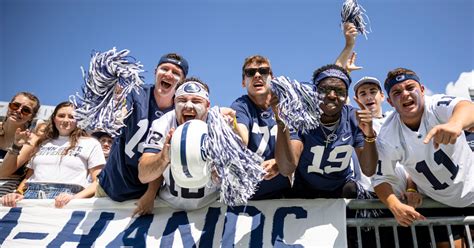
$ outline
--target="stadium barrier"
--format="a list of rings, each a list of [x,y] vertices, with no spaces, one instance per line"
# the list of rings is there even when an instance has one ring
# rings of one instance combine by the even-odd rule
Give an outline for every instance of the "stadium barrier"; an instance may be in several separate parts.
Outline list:
[[[435,247],[436,239],[434,234],[433,227],[438,226],[442,226],[446,227],[446,231],[449,238],[450,246],[454,248],[454,242],[452,230],[452,226],[463,226],[466,235],[465,239],[468,245],[467,247],[473,247],[472,235],[470,230],[469,225],[474,225],[474,216],[468,215],[470,216],[457,216],[435,217],[425,216],[426,220],[415,221],[410,227],[411,239],[413,247],[419,247],[417,239],[417,227],[424,226],[428,228],[430,242],[432,247]],[[356,228],[357,236],[356,240],[358,248],[365,247],[373,247],[371,246],[364,246],[363,242],[362,233],[368,230],[372,230],[371,234],[375,240],[375,244],[377,248],[382,247],[382,243],[380,231],[381,227],[391,227],[391,231],[394,242],[393,247],[400,248],[400,239],[397,227],[400,227],[394,218],[347,218],[346,220],[348,228]],[[374,199],[375,200],[346,200],[347,202],[348,209],[353,210],[362,210],[385,209],[388,211],[386,206],[378,200]],[[435,201],[429,198],[423,198],[423,204],[418,208],[429,209],[437,209],[441,208],[445,209],[450,207]],[[474,209],[474,203],[467,208]]]
[[[23,200],[17,203],[17,208],[0,207],[0,247],[129,247],[280,247],[346,247],[346,203],[344,199],[317,199],[311,200],[289,199],[253,201],[244,206],[230,207],[217,202],[198,210],[186,211],[170,208],[160,199],[155,200],[155,207],[152,215],[132,216],[136,201],[116,202],[106,198],[74,199],[62,209],[54,208],[54,200]]]
[[[451,246],[454,247],[452,231],[452,226],[463,226],[466,234],[467,247],[474,247],[469,225],[474,225],[474,216],[469,216],[463,217],[459,216],[443,217],[434,217],[426,216],[427,220],[417,221],[410,227],[413,247],[418,247],[416,228],[422,226],[428,227],[429,233],[429,238],[432,244],[434,244],[436,238],[433,231],[433,227],[438,226],[445,226]],[[356,228],[356,241],[357,247],[370,247],[363,243],[362,235],[366,229],[372,229],[376,247],[382,247],[382,242],[380,234],[380,229],[386,227],[391,227],[391,234],[394,240],[394,247],[401,247],[399,243],[399,235],[397,230],[398,224],[394,218],[346,218],[346,226],[349,228]],[[269,211],[269,203],[278,210],[279,208],[287,206],[290,202],[292,208],[300,206],[301,208],[309,213],[319,213],[322,209],[312,209],[309,205],[318,205],[322,207],[326,204],[322,204],[323,198],[318,200],[279,200],[261,201],[264,205],[254,204],[265,216],[265,211],[272,213],[276,209]],[[28,235],[22,238],[12,235],[13,239],[8,238],[8,234],[4,231],[14,232],[14,229],[8,229],[12,227],[10,222],[5,222],[4,218],[2,222],[2,217],[6,216],[7,212],[11,213],[7,209],[0,206],[0,210],[4,213],[0,215],[0,229],[3,233],[0,237],[0,244],[4,245],[12,241],[20,241],[20,244],[27,246],[33,244],[26,241],[30,238]],[[387,209],[383,203],[376,199],[374,200],[345,200],[348,209],[356,211],[358,210]],[[280,230],[281,234],[276,236],[272,233],[275,231],[275,223],[268,223],[267,226],[273,226],[271,234],[266,231],[261,240],[263,247],[265,247],[270,243],[274,246],[277,244],[282,244],[286,245],[289,239],[283,240],[283,231],[287,233],[287,230]],[[36,203],[40,201],[45,209],[36,213],[36,215],[47,212],[50,217],[57,210],[51,209],[52,204],[52,200],[24,200],[25,204],[19,204],[27,208],[30,207],[35,207],[33,210],[35,213],[38,209]],[[96,207],[99,211],[103,208],[103,204],[97,204],[98,201],[91,199],[85,199],[81,201],[80,200],[79,209],[89,209],[88,212],[96,212],[93,207]],[[125,215],[130,215],[130,211],[133,210],[134,203],[130,202],[126,204],[120,203],[113,203],[112,201],[103,199],[106,203],[108,211],[111,208],[122,209],[126,208]],[[244,237],[255,232],[253,226],[249,233],[245,231],[241,234],[239,234],[240,242],[234,234],[235,244],[241,245],[246,243],[247,238],[250,246],[256,241],[250,237]],[[444,205],[428,198],[425,198],[421,207],[426,209],[449,208],[449,206]],[[332,238],[332,244],[347,245],[345,242],[341,242],[341,238],[345,236],[345,231],[339,230],[338,234]],[[308,222],[314,222],[315,219],[320,219],[324,214],[319,216],[315,215],[312,218],[310,214],[304,218]],[[292,223],[293,220],[290,220],[291,225],[288,225],[288,219],[286,220],[288,229],[292,229],[291,226],[295,227],[299,225],[298,221]],[[84,241],[88,244],[93,244],[93,240],[81,238],[78,243]],[[57,230],[51,229],[51,234],[55,233],[60,237],[61,232]],[[291,211],[287,213],[295,214],[296,220],[302,217],[297,215],[296,212],[292,213]],[[163,211],[161,204],[157,204],[158,211]],[[212,207],[222,208],[223,206],[216,203]],[[218,237],[218,238],[213,240],[214,245],[219,244]],[[288,242],[295,244],[298,238],[290,238],[294,242]],[[315,244],[316,240],[310,240],[309,244]],[[267,244],[265,235],[271,239]],[[302,244],[307,243],[308,240],[300,240]],[[67,235],[77,236],[79,234],[68,233]],[[474,203],[467,208],[474,209]],[[74,209],[74,204],[70,204],[71,210]],[[285,238],[288,238],[292,235],[290,231],[290,235],[287,234]],[[229,210],[222,209],[223,212],[229,212]],[[123,213],[114,213],[118,216],[119,214],[123,215]],[[179,228],[175,231],[182,232]],[[312,227],[307,226],[309,231]],[[330,216],[334,219],[334,214]],[[58,225],[60,227],[64,224],[65,223]],[[337,210],[335,215],[339,214]],[[37,238],[32,236],[33,240]],[[314,238],[319,235],[313,235]],[[127,229],[125,225],[123,229]],[[234,229],[234,231],[238,231],[238,229]],[[172,243],[177,241],[170,241]],[[147,241],[144,242],[148,245]],[[167,211],[171,211],[168,208]],[[18,219],[16,221],[18,225]],[[67,217],[66,220],[70,217]]]

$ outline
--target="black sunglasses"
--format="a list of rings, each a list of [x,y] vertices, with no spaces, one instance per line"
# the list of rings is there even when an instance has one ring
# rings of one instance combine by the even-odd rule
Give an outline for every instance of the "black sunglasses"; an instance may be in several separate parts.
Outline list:
[[[32,114],[32,109],[30,107],[26,106],[22,106],[22,104],[17,102],[10,102],[8,106],[10,110],[15,111],[19,109],[20,109],[20,113],[23,115],[28,115]]]
[[[268,67],[261,67],[259,68],[248,68],[244,69],[244,72],[247,77],[252,77],[256,74],[257,70],[261,75],[268,75],[270,72],[270,68]]]
[[[342,88],[327,86],[321,86],[317,88],[318,93],[327,95],[331,93],[331,91],[334,91],[337,96],[347,97],[347,90]]]

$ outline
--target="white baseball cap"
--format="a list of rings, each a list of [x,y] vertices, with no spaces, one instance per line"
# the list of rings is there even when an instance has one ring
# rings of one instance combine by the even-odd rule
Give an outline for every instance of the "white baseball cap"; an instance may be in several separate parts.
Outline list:
[[[381,89],[382,91],[380,81],[376,78],[375,77],[365,76],[356,82],[353,89],[354,89],[354,93],[358,94],[357,93],[357,90],[361,85],[366,84],[368,83],[377,85],[380,91]]]

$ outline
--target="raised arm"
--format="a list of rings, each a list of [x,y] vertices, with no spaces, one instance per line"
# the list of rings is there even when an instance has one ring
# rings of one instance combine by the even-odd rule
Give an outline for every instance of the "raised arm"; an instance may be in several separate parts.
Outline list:
[[[344,68],[350,73],[353,71],[362,69],[364,67],[358,66],[356,64],[356,60],[357,54],[356,52],[352,52],[352,54],[350,58],[347,62]]]
[[[157,179],[161,177],[166,169],[170,162],[170,143],[172,135],[173,135],[174,129],[171,129],[167,136],[162,150],[158,153],[152,153],[146,152],[141,156],[138,169],[139,171],[139,180],[143,183],[148,183]]]
[[[453,123],[459,123],[462,128],[462,130],[468,130],[474,128],[474,115],[466,115],[466,113],[473,113],[474,109],[474,103],[466,100],[463,100],[458,103],[455,107],[453,111],[453,114],[448,123],[448,124]]]
[[[278,166],[279,172],[284,176],[291,176],[296,169],[303,149],[303,143],[298,140],[290,140],[290,136],[288,128],[284,124],[278,117],[278,111],[275,106],[273,109],[278,128],[276,143],[275,154],[275,159]]]
[[[237,123],[237,110],[230,108],[225,107],[221,107],[220,110],[221,114],[229,123],[232,127],[234,132],[240,137],[243,143],[247,146],[249,141],[249,131],[246,125],[241,123]]]
[[[249,141],[249,131],[245,125],[240,123],[237,123],[237,121],[233,128],[236,134],[241,138],[243,143],[247,146]]]
[[[359,106],[361,110],[357,110],[356,115],[359,125],[360,130],[361,129],[364,135],[364,143],[363,147],[356,148],[355,150],[360,163],[362,172],[367,176],[371,176],[375,173],[377,165],[378,158],[378,154],[376,144],[376,134],[373,128],[372,121],[372,115],[371,111],[366,108],[355,96],[354,99]]]
[[[22,131],[19,128],[16,130],[14,142],[12,146],[4,158],[3,162],[0,166],[0,177],[9,177],[19,168],[27,162],[31,157],[34,151],[35,147],[34,147],[38,139],[36,135],[32,133],[28,130]]]
[[[438,125],[432,128],[423,141],[426,145],[433,138],[433,143],[436,149],[439,147],[439,144],[454,144],[463,131],[464,130],[469,130],[474,128],[474,115],[466,114],[467,113],[473,113],[474,109],[474,103],[467,101],[463,100],[458,102],[454,108],[452,115],[447,123]]]
[[[345,46],[338,57],[335,62],[335,64],[345,68],[347,64],[347,63],[352,55],[355,44],[356,37],[358,33],[358,32],[354,24],[349,22],[347,22],[343,24],[343,25],[345,41]]]
[[[139,179],[143,184],[151,182],[157,179],[162,176],[167,166],[169,165],[170,161],[169,153],[169,149],[164,149],[158,153],[145,153],[141,156],[139,164]]]

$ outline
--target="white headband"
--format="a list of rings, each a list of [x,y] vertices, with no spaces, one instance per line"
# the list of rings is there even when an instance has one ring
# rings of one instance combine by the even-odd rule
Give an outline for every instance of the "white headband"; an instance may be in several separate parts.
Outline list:
[[[209,98],[208,93],[202,84],[198,82],[194,81],[188,81],[183,84],[176,89],[175,97],[178,97],[184,95],[192,95],[201,97],[209,101]]]

